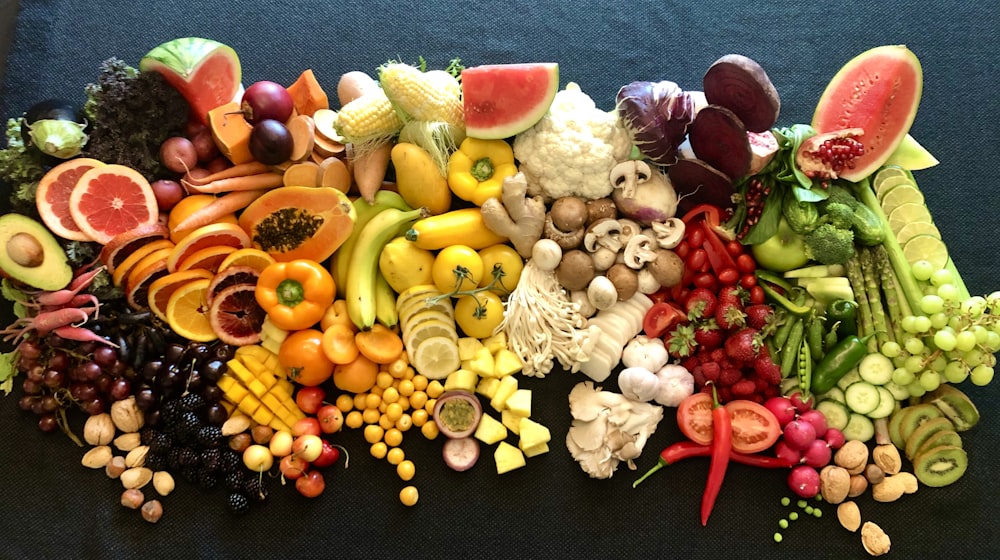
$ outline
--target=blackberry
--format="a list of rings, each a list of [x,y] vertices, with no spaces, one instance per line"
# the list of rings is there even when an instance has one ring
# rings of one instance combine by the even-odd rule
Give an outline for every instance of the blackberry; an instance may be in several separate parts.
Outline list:
[[[169,470],[175,471],[180,469],[182,465],[180,461],[181,448],[175,447],[170,449],[167,456],[167,463]]]
[[[146,443],[149,447],[149,453],[165,453],[169,451],[173,444],[173,440],[166,434],[155,430],[154,433]]]
[[[176,400],[170,400],[163,403],[160,408],[162,421],[164,422],[166,426],[171,426],[177,423],[180,419],[182,412],[180,403]]]
[[[250,508],[250,502],[246,495],[236,492],[229,494],[227,501],[227,505],[229,509],[233,514],[240,515],[246,514]]]
[[[185,467],[196,466],[200,463],[200,453],[195,449],[190,447],[180,448],[179,459],[180,465]]]
[[[220,470],[226,472],[241,472],[240,466],[242,465],[242,458],[237,452],[227,449],[221,450],[222,452],[220,459]]]
[[[182,478],[189,483],[197,486],[199,473],[200,468],[193,466],[186,466],[181,469],[180,473]]]
[[[149,445],[151,441],[159,432],[150,426],[146,425],[139,432],[140,436],[140,440],[142,444]]]
[[[213,448],[219,447],[223,439],[221,428],[217,426],[203,426],[198,433],[198,443],[204,447]]]
[[[244,477],[243,488],[243,492],[253,501],[257,501],[262,502],[266,500],[268,496],[268,491],[260,476]]]
[[[220,449],[216,448],[202,450],[201,455],[201,466],[208,471],[213,472],[217,472],[220,470],[222,453]]]
[[[207,491],[213,490],[214,488],[218,486],[219,480],[217,475],[203,468],[196,469],[195,478],[195,484],[201,489]]]
[[[196,412],[206,405],[206,401],[199,393],[187,393],[179,399],[180,407],[183,412]]]
[[[198,433],[202,426],[201,420],[195,412],[188,412],[182,413],[177,429],[176,436],[181,442],[191,443],[197,440]]]
[[[245,475],[244,475],[243,471],[238,470],[236,471],[228,472],[223,480],[223,483],[226,488],[231,491],[237,491],[243,489]]]
[[[154,471],[165,470],[168,466],[168,460],[166,454],[156,453],[151,451],[147,453],[144,462],[144,466]]]

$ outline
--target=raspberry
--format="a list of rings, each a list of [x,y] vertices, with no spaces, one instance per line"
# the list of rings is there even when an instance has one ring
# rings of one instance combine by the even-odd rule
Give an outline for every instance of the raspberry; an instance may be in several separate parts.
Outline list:
[[[712,361],[719,363],[723,363],[724,361],[728,361],[728,357],[724,349],[720,347],[712,350],[709,354]]]
[[[727,368],[721,368],[718,380],[719,385],[726,387],[733,385],[742,380],[743,376],[740,370],[736,368],[729,367]]]
[[[721,374],[721,368],[719,364],[714,362],[708,362],[700,366],[702,376],[704,377],[705,381],[718,382]]]
[[[754,394],[756,387],[754,382],[749,379],[742,379],[731,386],[730,388],[734,396],[743,397],[748,397]]]
[[[752,379],[755,387],[755,391],[763,393],[770,384],[767,380],[759,376],[755,375]]]

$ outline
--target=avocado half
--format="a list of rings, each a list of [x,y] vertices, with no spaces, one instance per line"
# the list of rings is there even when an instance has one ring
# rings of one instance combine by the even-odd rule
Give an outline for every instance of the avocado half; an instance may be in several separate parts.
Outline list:
[[[0,217],[0,272],[5,276],[37,289],[50,291],[62,289],[72,281],[73,273],[65,252],[55,237],[43,224],[24,215],[10,213]]]

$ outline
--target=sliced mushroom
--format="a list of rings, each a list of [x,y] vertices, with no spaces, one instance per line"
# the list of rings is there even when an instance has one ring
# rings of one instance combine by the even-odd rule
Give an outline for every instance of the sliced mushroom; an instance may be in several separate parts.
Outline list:
[[[638,185],[650,179],[652,175],[652,171],[646,162],[639,160],[631,160],[619,163],[612,168],[609,177],[612,186],[622,190],[622,195],[626,198],[632,198],[635,194]]]
[[[622,249],[623,245],[620,239],[620,235],[622,231],[621,225],[618,220],[610,218],[602,218],[589,226],[585,233],[583,243],[586,250],[592,253],[599,247],[603,247],[615,251],[616,253]]]
[[[637,270],[642,269],[646,263],[654,261],[657,257],[657,248],[649,237],[639,234],[630,238],[624,249],[624,263],[631,268]]]
[[[634,220],[626,218],[618,218],[618,221],[621,227],[621,232],[619,235],[619,239],[623,245],[626,245],[633,237],[642,233],[643,227],[641,224]]]
[[[686,225],[680,218],[671,218],[661,222],[652,222],[651,227],[654,232],[656,241],[659,246],[664,249],[673,249],[679,245],[684,236]]]
[[[556,226],[550,212],[546,217],[543,228],[542,237],[553,240],[565,251],[578,248],[584,239],[585,229],[581,228],[567,232]]]

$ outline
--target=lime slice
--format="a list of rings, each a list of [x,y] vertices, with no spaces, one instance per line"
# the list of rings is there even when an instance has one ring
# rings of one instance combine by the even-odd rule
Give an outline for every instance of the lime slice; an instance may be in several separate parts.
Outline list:
[[[915,222],[924,222],[930,224],[934,223],[928,210],[924,204],[910,203],[904,203],[895,208],[888,216],[888,221],[891,229],[894,234],[898,233],[905,225]]]
[[[409,331],[407,335],[403,338],[404,344],[407,349],[414,349],[418,347],[427,339],[437,337],[443,337],[451,339],[457,344],[458,336],[454,323],[436,319],[432,319],[420,323],[417,327]]]
[[[880,182],[876,188],[873,184],[877,197],[880,201],[886,196],[888,192],[901,185],[905,185],[915,187],[914,181],[910,177],[897,176],[887,178]]]
[[[461,364],[457,343],[448,337],[431,337],[426,339],[415,348],[409,350],[412,365],[416,371],[429,379],[443,379],[460,368]]]
[[[930,235],[941,240],[941,233],[935,225],[924,222],[914,222],[904,225],[896,234],[897,241],[901,246],[914,237],[918,235]]]
[[[924,204],[924,195],[914,186],[907,184],[900,184],[888,191],[882,199],[881,204],[883,211],[886,215],[890,214],[894,209],[903,204],[910,203]]]
[[[893,177],[910,177],[910,173],[905,169],[898,165],[886,165],[874,174],[872,181],[873,186],[877,183]]]
[[[904,256],[911,265],[919,260],[926,260],[934,266],[935,270],[944,269],[948,261],[948,252],[944,243],[940,238],[925,234],[914,236],[905,243],[902,247]]]

